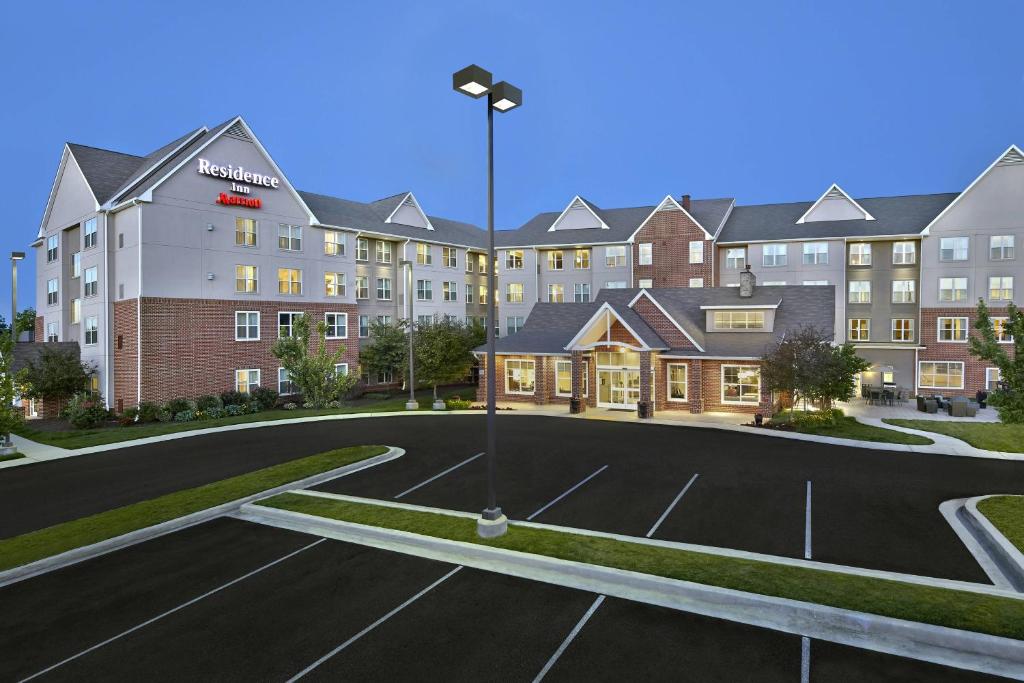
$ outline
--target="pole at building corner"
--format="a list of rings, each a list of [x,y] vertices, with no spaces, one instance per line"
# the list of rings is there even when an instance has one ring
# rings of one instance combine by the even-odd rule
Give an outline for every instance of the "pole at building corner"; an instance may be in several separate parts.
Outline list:
[[[407,260],[402,262],[406,270],[406,287],[405,287],[407,303],[407,318],[409,349],[409,356],[408,360],[409,366],[409,398],[406,404],[406,410],[418,410],[419,405],[415,397],[414,362],[414,339],[413,335],[414,331],[413,310],[413,273],[411,260]]]

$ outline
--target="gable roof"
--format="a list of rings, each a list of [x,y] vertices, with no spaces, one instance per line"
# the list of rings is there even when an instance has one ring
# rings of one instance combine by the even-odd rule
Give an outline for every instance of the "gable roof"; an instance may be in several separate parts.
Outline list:
[[[196,129],[169,143],[145,156],[136,170],[122,186],[110,196],[109,200],[104,200],[113,202],[119,197],[130,192],[137,185],[172,159],[184,147],[197,137],[209,131],[205,126]]]
[[[575,195],[571,201],[552,223],[548,230],[550,232],[554,232],[562,230],[571,230],[588,229],[586,228],[562,228],[557,226],[565,220],[566,215],[571,211],[582,208],[589,212],[599,223],[599,228],[606,231],[609,227],[601,215],[601,210],[593,203],[583,198],[579,195]]]
[[[637,228],[631,236],[631,239],[642,229],[645,224],[659,212],[674,210],[680,211],[696,224],[704,232],[708,239],[713,239],[714,235],[677,201],[671,195],[667,195],[662,201]]]
[[[67,148],[77,163],[98,204],[104,204],[137,170],[144,161],[143,157],[67,142]]]
[[[906,235],[920,234],[931,221],[957,197],[959,193],[936,194],[867,198],[857,200],[860,205],[874,217],[873,221],[861,220],[817,221],[798,224],[797,220],[811,208],[812,202],[735,206],[718,237],[719,244],[812,239],[853,238],[865,238],[877,236]]]
[[[807,219],[824,201],[834,200],[838,199],[843,200],[862,215],[863,220],[875,220],[873,216],[868,212],[847,193],[835,183],[832,183],[828,190],[819,197],[812,205],[797,221],[798,224],[815,221]]]
[[[922,232],[927,235],[932,225],[948,212],[987,175],[996,167],[1002,165],[1012,165],[1020,163],[1024,163],[1024,152],[1015,144],[1011,144],[1009,148],[1000,155],[961,192],[936,215],[931,219],[925,227]]]
[[[412,192],[407,191],[373,202],[369,205],[383,217],[386,224],[396,223],[400,225],[410,225],[395,221],[395,216],[403,206],[412,206],[424,222],[424,226],[413,225],[409,226],[433,231],[434,229],[430,219],[425,213],[416,199]]]

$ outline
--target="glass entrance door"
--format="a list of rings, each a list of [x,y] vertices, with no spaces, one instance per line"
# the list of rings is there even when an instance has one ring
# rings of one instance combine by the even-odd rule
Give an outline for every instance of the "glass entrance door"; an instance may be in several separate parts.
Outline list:
[[[622,409],[635,409],[639,400],[640,392],[640,374],[638,370],[599,370],[597,371],[598,381],[598,406],[602,407]]]

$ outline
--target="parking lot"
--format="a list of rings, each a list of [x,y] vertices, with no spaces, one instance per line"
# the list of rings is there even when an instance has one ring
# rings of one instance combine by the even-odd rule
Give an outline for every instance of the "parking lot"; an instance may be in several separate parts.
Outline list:
[[[0,659],[0,679],[118,679],[319,680],[501,680],[658,679],[790,681],[880,680],[985,681],[981,675],[578,591],[223,518],[1,589],[0,651],[18,654]],[[858,541],[850,526],[870,525],[878,511],[856,514],[858,493],[815,471],[804,477],[742,467],[710,467],[681,443],[677,453],[660,453],[637,445],[616,455],[563,445],[504,452],[498,497],[510,517],[630,534],[841,562],[858,557],[865,566],[908,565],[937,568],[929,574],[984,580],[977,567],[956,557],[935,565],[928,546],[881,561],[871,553],[891,541]],[[423,454],[413,448],[403,458],[321,485],[326,490],[467,510],[479,509],[484,489],[485,461],[464,449]],[[920,514],[911,500],[904,503],[904,513]],[[724,453],[736,444],[719,443]]]

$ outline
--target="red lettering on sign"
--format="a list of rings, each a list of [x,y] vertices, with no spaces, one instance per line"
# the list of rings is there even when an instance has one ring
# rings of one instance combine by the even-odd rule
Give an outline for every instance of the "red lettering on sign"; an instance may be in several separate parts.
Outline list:
[[[263,206],[260,198],[244,197],[230,196],[225,193],[219,193],[216,203],[225,205],[236,206],[241,206],[249,208],[259,209]]]

